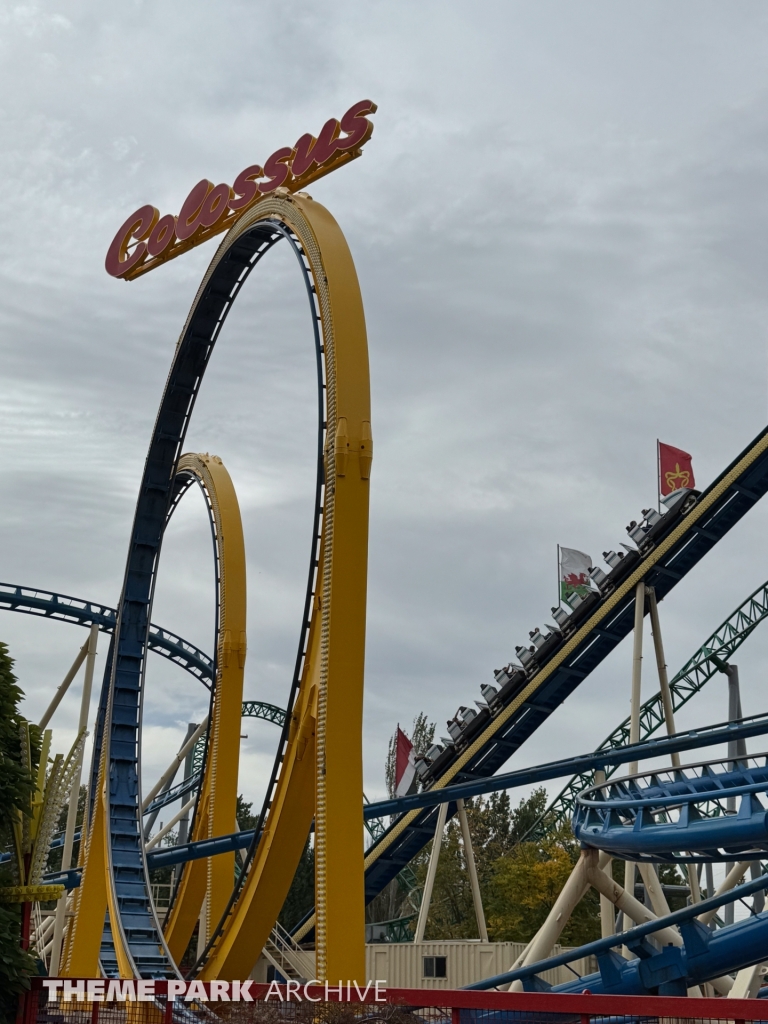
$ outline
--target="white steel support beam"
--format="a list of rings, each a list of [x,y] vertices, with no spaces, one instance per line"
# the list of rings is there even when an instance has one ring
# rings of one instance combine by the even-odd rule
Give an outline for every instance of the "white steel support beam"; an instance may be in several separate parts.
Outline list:
[[[53,715],[58,707],[87,656],[90,642],[90,636],[80,649],[70,669],[54,695],[54,696],[40,721],[38,726],[41,732],[44,731]],[[98,632],[98,627],[91,627],[91,632],[95,628]]]
[[[458,812],[463,841],[465,857],[470,880],[479,938],[482,942],[489,942],[476,867],[471,837],[464,800],[460,798],[457,802]]]
[[[66,823],[61,870],[66,872],[72,865],[72,855],[77,818],[82,770],[83,752],[82,747],[73,777]],[[81,702],[78,736],[87,731],[98,637],[98,625],[91,625],[88,641],[84,646],[86,664]],[[66,914],[66,899],[62,898],[57,903],[50,961],[50,974],[55,977],[58,975]],[[54,703],[62,693],[63,683],[43,720],[48,721],[55,709]],[[65,680],[67,688],[70,683]]]
[[[178,752],[169,766],[142,802],[142,811],[147,808],[169,780],[174,777],[185,757],[192,749],[197,741],[207,728],[208,724],[208,715],[185,742]]]
[[[630,744],[638,743],[640,738],[640,715],[643,649],[643,622],[645,605],[646,587],[642,580],[637,585],[635,591],[635,609],[632,678],[630,724]],[[624,889],[629,893],[634,891],[635,877],[635,862],[625,861]],[[628,774],[635,774],[638,770],[638,761],[633,761],[628,766]],[[624,923],[625,928],[627,923],[625,914]]]
[[[427,874],[414,936],[414,942],[422,942],[424,938],[439,857],[441,845],[447,814],[447,804],[440,804],[439,809],[432,849],[429,862]]]

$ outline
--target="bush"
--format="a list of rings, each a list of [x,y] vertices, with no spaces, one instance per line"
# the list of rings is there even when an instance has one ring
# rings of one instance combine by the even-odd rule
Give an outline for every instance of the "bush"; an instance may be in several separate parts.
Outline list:
[[[0,643],[0,845],[3,850],[13,849],[12,824],[18,812],[28,813],[33,787],[29,774],[23,767],[21,757],[20,729],[25,722],[19,713],[19,704],[23,695],[12,672],[13,664],[5,644]],[[29,988],[29,977],[37,973],[35,958],[21,947],[21,906],[17,904],[0,904],[0,1024],[11,1024],[15,1019],[19,994]],[[12,885],[15,881],[10,870],[6,869],[0,875],[0,886]]]

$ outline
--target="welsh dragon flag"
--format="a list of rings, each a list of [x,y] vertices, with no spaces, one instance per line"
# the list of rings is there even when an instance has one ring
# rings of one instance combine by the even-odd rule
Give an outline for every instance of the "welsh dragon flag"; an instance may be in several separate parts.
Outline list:
[[[590,579],[588,573],[589,569],[592,565],[591,557],[587,554],[578,550],[565,547],[559,547],[559,556],[560,597],[564,601],[575,592],[583,597],[587,596],[591,591]]]

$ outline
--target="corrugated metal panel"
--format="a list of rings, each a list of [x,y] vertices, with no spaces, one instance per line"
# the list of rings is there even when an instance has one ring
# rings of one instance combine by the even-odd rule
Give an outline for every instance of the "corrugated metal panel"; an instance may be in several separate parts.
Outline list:
[[[384,980],[390,987],[438,989],[455,989],[506,971],[526,947],[520,943],[484,943],[477,941],[445,941],[437,942],[382,944],[370,944],[366,946],[367,980]],[[447,978],[443,979],[423,977],[423,960],[424,956],[445,956]],[[565,966],[541,975],[551,985],[574,979],[574,975]],[[590,973],[598,968],[591,957],[589,961],[577,961],[571,965],[579,975]],[[560,952],[561,946],[555,946],[552,955]]]

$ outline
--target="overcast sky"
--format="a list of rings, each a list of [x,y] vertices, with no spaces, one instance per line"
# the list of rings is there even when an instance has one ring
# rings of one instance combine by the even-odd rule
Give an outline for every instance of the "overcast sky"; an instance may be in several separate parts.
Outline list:
[[[766,257],[768,253],[768,10],[764,3],[660,2],[328,2],[321,4],[71,2],[0,4],[0,419],[0,580],[114,604],[118,601],[138,483],[173,349],[214,242],[128,285],[107,277],[102,262],[116,228],[141,203],[175,213],[197,179],[224,181],[368,96],[379,104],[374,134],[361,159],[310,188],[342,225],[358,267],[369,330],[375,454],[372,476],[365,728],[366,791],[380,796],[387,738],[421,711],[443,725],[548,614],[556,595],[556,543],[594,555],[625,540],[624,526],[655,500],[656,437],[692,452],[698,485],[706,485],[763,428],[768,412]],[[311,522],[314,405],[312,340],[303,286],[290,251],[277,247],[250,280],[218,340],[185,448],[219,454],[232,473],[244,515],[249,576],[248,698],[284,702],[297,642]],[[767,505],[755,509],[661,605],[669,665],[675,671],[739,602],[767,578]],[[154,621],[212,651],[213,571],[205,509],[197,494],[187,497],[165,539]],[[517,766],[593,748],[628,711],[631,650],[628,640],[509,762]],[[10,645],[31,718],[38,718],[86,635],[83,629],[0,613],[0,637]],[[151,656],[142,758],[149,785],[206,707],[205,692],[191,677]],[[276,737],[273,725],[244,722],[241,788],[250,799],[261,793]],[[739,654],[746,714],[764,710],[768,627]],[[683,725],[723,719],[726,688],[718,677],[679,719]],[[55,749],[65,749],[74,735],[80,684],[55,717]],[[656,686],[648,658],[643,694]]]

